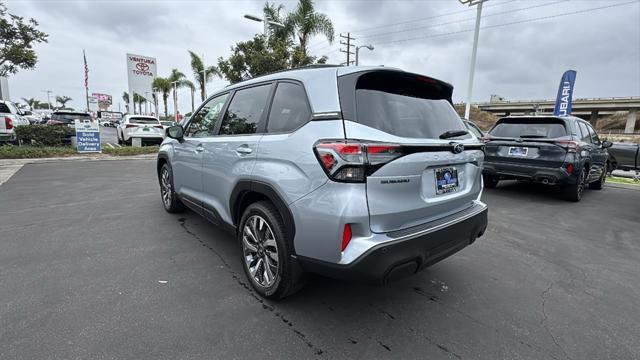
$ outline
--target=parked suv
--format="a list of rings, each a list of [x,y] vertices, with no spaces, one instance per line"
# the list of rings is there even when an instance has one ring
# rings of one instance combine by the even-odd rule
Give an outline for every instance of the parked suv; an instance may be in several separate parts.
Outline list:
[[[512,116],[499,119],[485,137],[486,147],[485,152],[484,183],[486,187],[496,187],[500,179],[511,179],[526,180],[551,185],[559,185],[566,199],[579,202],[586,186],[598,190],[602,189],[606,179],[606,170],[609,166],[607,149],[613,144],[608,141],[601,141],[590,123],[576,117],[532,116]]]
[[[29,125],[29,121],[21,116],[20,110],[12,103],[8,101],[4,101],[0,100],[0,143],[7,142],[12,142],[16,141],[15,127],[22,125]]]
[[[452,85],[425,76],[379,67],[370,68],[324,66],[285,71],[234,84],[210,97],[185,124],[170,127],[159,152],[157,166],[163,204],[168,212],[178,212],[185,205],[213,222],[231,230],[236,236],[244,269],[254,289],[267,298],[280,298],[298,290],[307,271],[342,278],[377,283],[414,273],[459,251],[484,233],[487,223],[487,207],[480,199],[482,190],[481,171],[483,160],[482,143],[468,132],[451,105]]]

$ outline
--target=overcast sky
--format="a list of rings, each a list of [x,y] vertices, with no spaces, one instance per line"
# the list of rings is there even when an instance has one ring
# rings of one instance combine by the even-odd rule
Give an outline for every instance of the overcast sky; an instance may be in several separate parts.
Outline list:
[[[192,77],[187,49],[205,55],[205,62],[212,64],[220,56],[228,56],[232,45],[262,31],[262,24],[242,18],[245,13],[260,15],[264,1],[113,0],[107,1],[8,0],[9,13],[35,18],[43,31],[50,35],[48,43],[35,46],[40,60],[35,70],[20,72],[9,79],[11,96],[14,101],[32,97],[46,100],[45,90],[72,97],[71,107],[84,108],[82,48],[86,50],[90,70],[89,91],[112,94],[116,110],[127,85],[125,53],[157,57],[159,76],[166,76],[174,67]],[[574,97],[640,96],[640,1],[593,11],[589,9],[626,3],[630,0],[585,0],[567,1],[545,0],[488,0],[484,6],[479,45],[473,101],[488,101],[492,93],[511,99],[554,99],[561,74],[568,69],[578,70]],[[461,101],[466,95],[473,31],[475,11],[454,0],[420,1],[318,1],[316,7],[331,18],[337,33],[352,32],[357,44],[373,44],[375,51],[361,49],[360,64],[391,66],[435,77],[454,84],[454,101]],[[331,45],[322,37],[311,40],[311,54],[329,56],[329,63],[345,62],[344,54],[339,52],[338,38]],[[182,114],[191,110],[189,90],[180,90],[179,104]],[[208,85],[209,92],[226,85],[226,81],[217,78]],[[297,1],[277,1],[291,11]]]

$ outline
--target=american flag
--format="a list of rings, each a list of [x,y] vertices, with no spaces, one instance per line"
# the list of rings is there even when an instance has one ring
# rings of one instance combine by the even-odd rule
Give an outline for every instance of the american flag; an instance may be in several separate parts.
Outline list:
[[[83,49],[84,66],[85,74],[84,82],[85,88],[88,88],[88,77],[89,69],[87,63],[85,52]]]

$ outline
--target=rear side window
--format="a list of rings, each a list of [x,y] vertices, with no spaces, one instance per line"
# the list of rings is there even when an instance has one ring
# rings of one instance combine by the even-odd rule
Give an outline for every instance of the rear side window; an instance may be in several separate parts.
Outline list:
[[[493,136],[498,137],[518,138],[522,137],[537,138],[556,138],[566,136],[567,132],[564,124],[561,120],[549,119],[542,119],[525,118],[521,119],[502,119],[493,127],[489,133]]]
[[[8,106],[4,103],[0,103],[0,113],[11,113],[11,112]]]
[[[269,115],[267,128],[267,132],[271,133],[288,132],[295,130],[310,120],[311,114],[305,92],[302,86],[298,84],[286,82],[278,83]]]
[[[581,140],[584,142],[590,143],[591,141],[590,135],[588,130],[585,124],[581,122],[578,122],[578,125],[582,134]]]
[[[429,78],[418,75],[387,71],[369,73],[361,76],[356,83],[356,121],[360,123],[396,136],[411,138],[438,139],[440,135],[449,130],[467,130],[462,121],[450,103],[451,88],[445,84]]]
[[[219,131],[219,135],[229,135],[252,134],[257,132],[257,127],[265,108],[271,85],[269,84],[249,88],[236,91],[228,107]]]

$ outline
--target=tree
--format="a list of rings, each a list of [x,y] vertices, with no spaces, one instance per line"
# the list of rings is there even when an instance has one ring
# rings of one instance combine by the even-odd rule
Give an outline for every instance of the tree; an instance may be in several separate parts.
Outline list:
[[[134,93],[133,99],[134,105],[134,114],[135,112],[135,106],[137,103],[138,107],[138,114],[142,114],[142,103],[143,105],[146,101],[146,98],[141,95],[137,93]]]
[[[281,70],[286,69],[290,67],[290,52],[286,42],[274,36],[267,37],[261,34],[257,34],[253,39],[243,42],[238,43],[231,48],[232,54],[226,59],[220,57],[218,60],[218,71],[231,83],[236,83],[254,77]]]
[[[24,102],[30,107],[33,109],[35,109],[39,108],[42,104],[40,101],[34,98],[28,98],[30,99],[24,98],[22,98],[23,102]]]
[[[214,76],[220,76],[218,69],[214,66],[205,66],[202,58],[201,58],[196,54],[192,51],[189,52],[191,59],[191,66],[195,80],[200,90],[201,101],[205,101],[205,93],[206,83]]]
[[[32,48],[34,44],[47,42],[48,35],[42,32],[37,29],[38,25],[37,21],[31,18],[26,20],[22,17],[8,13],[5,5],[0,2],[0,77],[4,77],[16,73],[20,69],[34,69],[38,59],[36,53]]]
[[[177,88],[185,87],[186,85],[185,80],[186,82],[186,75],[178,70],[174,68],[168,78],[170,84],[173,89],[173,97],[174,105],[176,113],[178,112],[177,95]]]
[[[73,99],[67,96],[56,96],[56,102],[60,104],[63,109],[65,108],[67,102],[71,101]]]
[[[130,111],[129,108],[129,94],[127,92],[123,92],[122,97],[122,99],[125,103],[126,112],[128,113]]]
[[[299,0],[298,4],[295,10],[287,15],[285,24],[285,28],[291,28],[293,36],[297,38],[298,42],[293,52],[292,66],[294,67],[307,65],[312,63],[317,59],[309,55],[307,47],[309,39],[313,36],[318,35],[323,35],[328,39],[330,43],[334,40],[334,30],[332,22],[327,15],[316,12],[313,0]],[[321,58],[321,61],[326,61],[326,59]]]
[[[168,78],[156,77],[152,83],[152,87],[154,92],[158,92],[162,94],[162,96],[164,107],[165,117],[168,117],[168,104],[167,106],[168,97],[172,87],[172,85]]]

